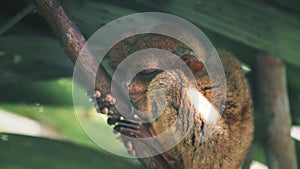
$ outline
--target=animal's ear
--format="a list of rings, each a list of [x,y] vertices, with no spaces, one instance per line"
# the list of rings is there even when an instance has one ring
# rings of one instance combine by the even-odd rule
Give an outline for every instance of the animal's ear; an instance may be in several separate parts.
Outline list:
[[[193,55],[187,54],[184,55],[183,54],[180,58],[190,69],[192,72],[194,74],[198,72],[202,69],[204,68],[204,64],[197,59],[198,58]],[[178,64],[179,66],[183,64],[181,61],[180,64],[178,60],[177,62],[177,66]]]

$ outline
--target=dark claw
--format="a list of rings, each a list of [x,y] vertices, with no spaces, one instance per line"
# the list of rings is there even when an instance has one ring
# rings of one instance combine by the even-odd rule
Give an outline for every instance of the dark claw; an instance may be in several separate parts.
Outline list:
[[[142,125],[142,123],[141,122],[129,119],[123,119],[125,120],[120,120],[125,123],[138,125]]]
[[[114,131],[125,135],[127,136],[131,136],[129,137],[133,136],[137,137],[142,138],[144,137],[141,131],[141,129],[140,131],[138,127],[138,129],[133,129],[128,127],[120,126],[115,126],[114,129]]]
[[[148,124],[143,124],[142,122],[135,120],[131,119],[127,119],[122,116],[116,114],[114,115],[110,115],[107,121],[108,124],[111,125],[115,125],[114,129],[114,133],[120,133],[129,136],[134,136],[142,138],[147,137],[151,137],[152,134],[148,128],[150,126],[145,126]],[[137,118],[139,118],[138,116]]]
[[[132,124],[125,123],[121,122],[117,122],[116,121],[115,126],[117,126],[125,128],[129,128],[134,130],[138,130],[140,127],[140,125]]]
[[[115,134],[118,133],[131,137],[136,137],[136,134],[134,134],[140,130],[131,129],[119,126],[115,126],[113,131]]]
[[[139,122],[132,121],[128,121],[124,119],[125,120],[120,120],[120,118],[118,119],[108,118],[107,123],[110,125],[115,125],[115,130],[119,132],[120,132],[122,128],[127,129],[135,130],[139,130],[142,124]]]
[[[131,125],[138,126],[143,124],[141,122],[129,119],[125,119],[123,116],[117,115],[112,115],[108,117],[107,123],[110,125],[117,125],[117,122],[119,126],[120,125],[124,124],[124,126],[127,125]]]
[[[129,133],[131,135],[139,136],[140,134],[140,130],[137,130],[129,128],[120,127],[120,131],[118,131],[122,134],[125,133]]]

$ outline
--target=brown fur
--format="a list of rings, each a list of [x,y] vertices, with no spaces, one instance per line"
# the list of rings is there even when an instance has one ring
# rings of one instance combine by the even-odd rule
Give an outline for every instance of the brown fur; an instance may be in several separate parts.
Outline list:
[[[206,69],[202,66],[187,61],[196,78],[197,84],[196,88],[200,92],[220,111],[224,109],[214,128],[208,133],[204,133],[204,135],[209,134],[203,142],[203,126],[206,127],[204,121],[199,113],[197,113],[186,94],[186,92],[189,88],[194,87],[185,74],[180,70],[176,69],[159,73],[150,79],[144,79],[140,76],[136,76],[131,83],[128,89],[129,93],[139,91],[142,95],[132,103],[136,108],[143,111],[149,110],[150,114],[139,115],[144,118],[153,118],[159,111],[156,106],[162,103],[157,97],[153,96],[151,92],[159,90],[166,96],[166,107],[161,115],[157,119],[150,123],[150,129],[155,134],[160,134],[166,130],[175,123],[176,131],[171,139],[176,139],[176,136],[187,129],[191,129],[187,135],[181,142],[171,149],[164,153],[174,165],[177,168],[190,169],[197,169],[201,168],[208,169],[238,169],[242,164],[247,151],[251,144],[253,131],[252,103],[249,88],[246,80],[242,72],[240,64],[231,54],[224,51],[218,51],[225,72],[226,80],[226,98],[223,108],[218,102],[220,98],[212,98],[211,86],[217,94],[222,92],[218,84],[211,84]],[[140,35],[117,44],[108,54],[110,60],[111,66],[115,69],[122,60],[128,55],[138,50],[151,47],[164,49],[180,55],[191,54],[191,50],[187,49],[183,44],[171,38],[159,35]],[[151,159],[140,159],[147,168],[156,168],[149,163],[151,163]],[[167,144],[169,140],[159,140],[161,145]],[[188,123],[189,116],[195,121],[191,124]],[[139,144],[133,145],[139,154]],[[179,117],[180,121],[176,121]]]

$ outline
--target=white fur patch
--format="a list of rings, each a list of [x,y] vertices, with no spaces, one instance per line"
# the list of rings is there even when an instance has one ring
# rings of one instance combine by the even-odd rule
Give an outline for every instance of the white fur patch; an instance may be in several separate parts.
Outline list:
[[[204,118],[205,121],[209,123],[215,124],[220,117],[220,114],[210,102],[196,89],[195,88],[191,88],[187,90],[187,95],[191,101],[191,102],[194,106],[197,112],[201,114],[202,118]]]

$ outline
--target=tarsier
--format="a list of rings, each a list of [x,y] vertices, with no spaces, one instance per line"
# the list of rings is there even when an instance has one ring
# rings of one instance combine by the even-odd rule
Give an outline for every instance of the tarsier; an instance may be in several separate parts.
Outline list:
[[[218,51],[224,69],[226,80],[226,98],[220,102],[218,95],[222,92],[218,82],[211,83],[204,63],[200,62],[194,55],[193,51],[184,44],[173,38],[157,34],[140,34],[125,39],[119,42],[108,52],[106,56],[112,69],[116,70],[119,64],[129,55],[137,51],[144,49],[153,48],[165,50],[177,55],[182,62],[174,60],[168,62],[169,67],[168,70],[161,70],[154,67],[146,69],[135,75],[129,83],[126,83],[125,90],[127,90],[132,106],[147,114],[133,113],[131,117],[126,118],[121,115],[111,111],[110,108],[114,105],[116,100],[110,95],[103,96],[97,89],[93,97],[97,102],[97,110],[108,115],[108,123],[115,126],[114,130],[124,135],[134,138],[140,138],[151,137],[162,133],[172,126],[177,130],[166,140],[160,139],[154,140],[151,144],[121,136],[120,139],[127,148],[129,153],[133,156],[138,156],[142,153],[149,151],[159,151],[169,140],[176,139],[178,133],[188,131],[183,139],[177,144],[166,151],[151,157],[139,159],[146,168],[151,168],[212,169],[222,168],[223,169],[236,169],[242,166],[246,154],[251,144],[253,131],[252,103],[249,88],[241,68],[240,64],[231,54],[224,51]],[[203,102],[207,101],[217,112],[211,121],[202,109],[196,106],[193,99],[194,94],[203,96],[204,100],[197,100]],[[186,64],[192,73],[196,81],[196,86],[191,84],[190,75],[185,71],[180,69],[182,63]],[[154,95],[158,89],[164,97],[164,109],[160,109],[161,100]],[[153,120],[147,123],[141,123],[142,120],[156,116],[159,112],[159,116]],[[132,63],[133,67],[140,63]],[[212,89],[214,93],[216,97],[212,97]],[[144,147],[152,147],[148,150]],[[192,118],[192,124],[189,119]],[[217,79],[219,75],[215,75]]]

